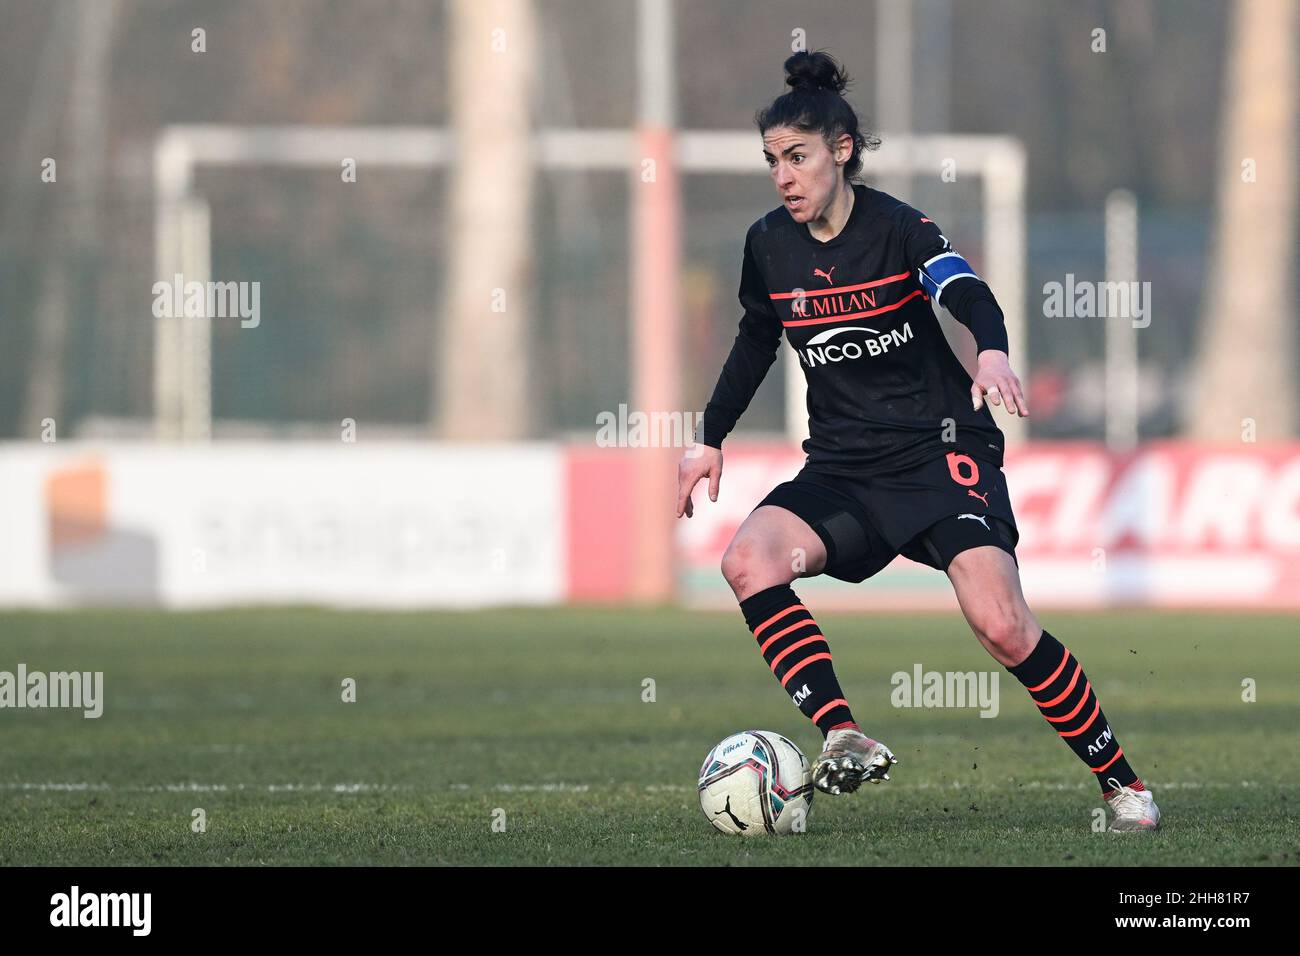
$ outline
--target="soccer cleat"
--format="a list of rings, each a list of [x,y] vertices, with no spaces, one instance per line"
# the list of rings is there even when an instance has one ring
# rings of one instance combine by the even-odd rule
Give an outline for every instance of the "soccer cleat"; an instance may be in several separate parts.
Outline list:
[[[1126,786],[1121,786],[1115,778],[1110,778],[1106,781],[1114,788],[1114,792],[1104,800],[1114,813],[1114,821],[1107,827],[1108,832],[1150,832],[1158,829],[1160,821],[1160,812],[1151,793],[1145,790],[1138,791]]]
[[[818,790],[833,795],[855,792],[864,780],[870,780],[875,783],[890,779],[888,771],[899,759],[884,745],[855,730],[846,728],[829,731],[823,750],[813,766],[813,783]]]

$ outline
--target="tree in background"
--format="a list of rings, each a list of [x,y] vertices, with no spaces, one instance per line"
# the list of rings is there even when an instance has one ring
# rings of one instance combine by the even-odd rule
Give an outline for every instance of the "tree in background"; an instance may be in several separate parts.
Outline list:
[[[1295,413],[1292,263],[1296,238],[1296,48],[1300,8],[1293,0],[1237,0],[1233,8],[1220,148],[1215,244],[1210,259],[1202,341],[1189,419],[1193,438],[1220,442],[1238,439],[1248,418],[1254,420],[1258,439],[1282,440],[1295,434]]]
[[[439,424],[438,436],[448,439],[510,440],[526,437],[529,429],[528,317],[533,241],[531,221],[533,172],[531,116],[535,24],[532,0],[452,0],[450,7],[450,57],[451,119],[455,137],[448,196],[451,204],[447,299],[442,333],[435,345],[432,412]]]

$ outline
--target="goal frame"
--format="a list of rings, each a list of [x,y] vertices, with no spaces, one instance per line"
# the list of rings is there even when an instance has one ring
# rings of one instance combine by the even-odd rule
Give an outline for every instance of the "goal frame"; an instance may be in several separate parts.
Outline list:
[[[180,125],[164,127],[154,146],[155,270],[161,280],[178,273],[199,281],[210,281],[211,210],[195,188],[195,171],[203,166],[340,167],[346,157],[359,167],[433,169],[448,163],[454,152],[454,137],[445,127]],[[1009,136],[905,134],[885,137],[884,146],[864,158],[869,174],[939,175],[946,169],[978,177],[981,183],[983,274],[1002,305],[1012,352],[1022,381],[1029,375],[1025,347],[1025,151],[1019,140]],[[153,384],[155,436],[168,439],[205,440],[212,434],[209,321],[162,316],[155,320]],[[536,134],[534,156],[538,169],[636,173],[645,155],[643,136],[634,130],[543,130]],[[672,132],[669,152],[678,174],[768,175],[752,131],[682,130]],[[804,380],[792,350],[786,350],[785,432],[793,442],[807,438]],[[666,234],[632,245],[631,276],[644,275],[666,259],[674,262],[681,234]],[[634,380],[662,377],[663,362],[639,368],[641,350],[630,357]],[[637,317],[663,330],[677,322],[680,312],[669,303],[662,315]],[[1023,424],[1017,418],[1002,424],[1012,443],[1023,438]],[[681,233],[679,213],[660,220]],[[647,391],[661,395],[676,389],[651,385]]]

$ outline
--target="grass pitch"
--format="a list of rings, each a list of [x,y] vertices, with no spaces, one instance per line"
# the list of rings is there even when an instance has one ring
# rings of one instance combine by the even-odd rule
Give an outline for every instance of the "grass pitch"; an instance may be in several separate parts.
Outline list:
[[[780,731],[812,755],[821,741],[766,670],[738,614],[576,608],[384,615],[290,609],[183,614],[128,611],[0,615],[0,669],[104,671],[105,706],[99,720],[66,710],[0,710],[0,865],[660,864],[1217,865],[1294,864],[1300,860],[1300,659],[1296,617],[1139,613],[1041,616],[1045,625],[1080,657],[1128,758],[1154,791],[1165,817],[1159,834],[1128,836],[1092,832],[1099,794],[1091,775],[1041,718],[1017,682],[989,659],[957,616],[820,616],[856,717],[902,758],[890,782],[842,798],[816,796],[805,835],[743,840],[714,832],[700,812],[693,785],[703,755],[722,736],[749,727]],[[1000,714],[989,720],[973,709],[901,709],[890,706],[891,674],[925,669],[1000,672]],[[341,701],[343,679],[356,680],[356,703]],[[1246,677],[1258,682],[1256,702],[1241,699]],[[193,832],[194,810],[204,811],[207,832]]]

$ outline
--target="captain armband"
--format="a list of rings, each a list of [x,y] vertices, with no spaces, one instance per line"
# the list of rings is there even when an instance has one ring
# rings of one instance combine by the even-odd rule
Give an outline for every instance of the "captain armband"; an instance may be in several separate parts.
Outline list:
[[[956,252],[947,251],[937,255],[923,263],[919,270],[921,284],[927,294],[937,302],[940,302],[943,290],[952,280],[963,277],[979,279],[967,261]]]

